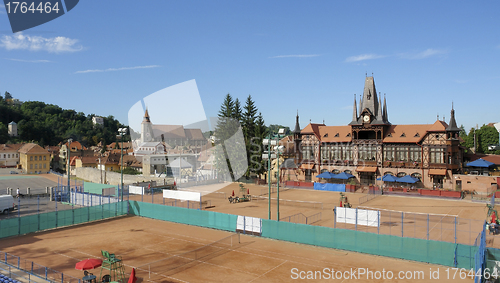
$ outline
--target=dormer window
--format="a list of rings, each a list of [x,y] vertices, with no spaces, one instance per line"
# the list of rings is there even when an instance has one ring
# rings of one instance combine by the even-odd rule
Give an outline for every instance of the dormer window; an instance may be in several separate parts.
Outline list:
[[[347,137],[351,137],[351,133],[349,133],[345,136]]]
[[[419,133],[417,133],[413,136],[416,137],[420,137]]]
[[[392,137],[392,133],[390,133],[386,136],[388,137]]]
[[[322,136],[324,137],[328,137],[328,133],[326,133]]]
[[[334,137],[339,137],[339,133],[336,133]]]
[[[405,133],[403,133],[399,136],[402,137],[406,137]]]

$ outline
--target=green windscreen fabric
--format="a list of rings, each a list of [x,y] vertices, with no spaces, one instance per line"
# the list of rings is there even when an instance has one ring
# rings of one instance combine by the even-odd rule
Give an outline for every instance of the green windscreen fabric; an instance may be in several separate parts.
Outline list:
[[[13,218],[0,220],[0,238],[26,234],[44,230],[84,223],[124,215],[126,215],[128,210],[128,202],[121,202],[88,207],[83,207],[72,209],[62,210]]]
[[[404,238],[396,236],[375,234],[359,231],[340,229],[285,222],[279,222],[272,220],[268,220],[262,219],[262,236],[268,238],[331,248],[347,250],[357,252],[429,263],[451,266],[455,266],[455,249],[457,245],[453,243],[425,240],[412,238]],[[468,258],[457,258],[457,267],[462,268],[473,268],[473,255],[472,261]],[[474,247],[463,245],[459,245],[462,253],[475,253]]]
[[[167,206],[159,204],[154,204],[135,201],[130,201],[130,214],[155,219],[179,223],[204,227],[228,231],[235,231],[236,227],[237,215],[233,215],[209,211]]]

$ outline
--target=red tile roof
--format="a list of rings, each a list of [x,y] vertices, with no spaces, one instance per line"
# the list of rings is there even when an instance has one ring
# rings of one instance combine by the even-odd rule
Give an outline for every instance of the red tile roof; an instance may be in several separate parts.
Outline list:
[[[30,154],[49,154],[49,152],[45,149],[38,145],[33,143],[28,143],[24,145],[19,149],[19,153]]]
[[[385,134],[383,141],[385,143],[416,143],[421,141],[427,133],[428,129],[434,125],[424,124],[419,125],[391,125]]]
[[[351,132],[351,126],[320,126],[318,131],[319,137],[322,142],[350,142],[352,141]]]
[[[447,123],[443,121],[438,120],[427,130],[430,132],[441,132],[445,131],[448,126],[448,124]]]

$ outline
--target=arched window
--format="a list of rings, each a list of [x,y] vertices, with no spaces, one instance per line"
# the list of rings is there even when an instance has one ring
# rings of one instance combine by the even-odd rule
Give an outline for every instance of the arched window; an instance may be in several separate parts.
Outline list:
[[[403,177],[407,175],[405,172],[399,172],[397,175],[397,177]]]

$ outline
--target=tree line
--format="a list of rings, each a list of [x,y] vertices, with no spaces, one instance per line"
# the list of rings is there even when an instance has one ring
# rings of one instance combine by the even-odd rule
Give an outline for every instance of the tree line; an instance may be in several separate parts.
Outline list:
[[[74,110],[63,109],[59,106],[38,101],[30,101],[19,104],[12,103],[12,95],[6,91],[4,97],[0,94],[0,144],[5,143],[34,142],[42,146],[52,146],[66,141],[69,137],[80,142],[87,147],[94,146],[101,142],[105,145],[116,141],[116,136],[119,128],[124,126],[112,116],[103,117],[104,122],[103,126],[93,125],[92,118],[97,115],[92,114],[86,115],[82,112],[77,112]],[[8,125],[11,121],[17,123],[18,133],[18,137],[10,137],[8,134]]]
[[[471,128],[468,134],[463,125],[460,128],[460,136],[463,141],[461,145],[467,148],[467,153],[471,153],[474,148],[474,139],[476,144],[476,153],[495,154],[500,154],[500,150],[490,150],[487,148],[491,145],[499,145],[499,134],[495,127],[488,125],[483,125],[480,129]]]

